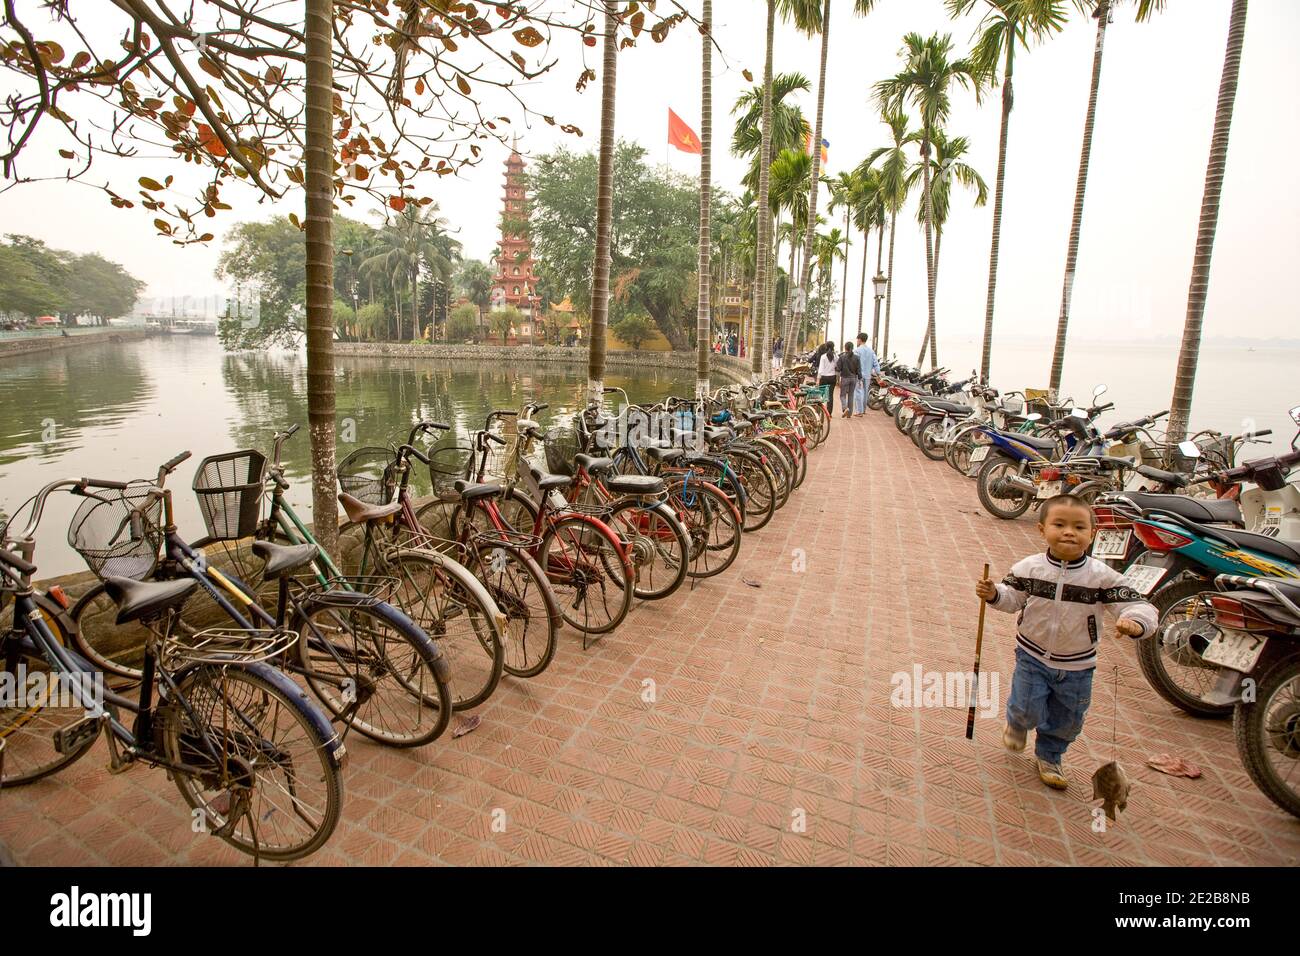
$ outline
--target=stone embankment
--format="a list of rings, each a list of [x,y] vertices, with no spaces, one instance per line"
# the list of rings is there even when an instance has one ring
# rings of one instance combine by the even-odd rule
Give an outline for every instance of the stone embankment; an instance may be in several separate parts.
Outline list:
[[[72,329],[66,337],[56,331],[10,338],[0,338],[0,359],[15,356],[41,353],[75,347],[81,347],[109,342],[115,343],[136,341],[146,338],[150,333],[142,329],[124,329],[111,327],[102,329]]]

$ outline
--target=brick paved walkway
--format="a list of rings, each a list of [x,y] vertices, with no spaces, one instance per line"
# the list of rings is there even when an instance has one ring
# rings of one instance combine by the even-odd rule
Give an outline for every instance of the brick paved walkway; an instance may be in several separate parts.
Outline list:
[[[999,522],[982,512],[973,486],[940,463],[928,462],[882,415],[835,423],[830,443],[814,453],[806,484],[767,528],[749,538],[730,572],[664,602],[639,605],[619,632],[583,653],[579,636],[567,630],[552,668],[531,683],[505,679],[475,733],[416,751],[390,751],[350,738],[344,821],[313,864],[997,864],[1009,865],[1296,864],[1300,859],[1300,824],[1259,795],[1240,766],[1228,722],[1197,721],[1161,702],[1139,674],[1131,647],[1107,637],[1086,731],[1068,755],[1069,792],[1050,792],[1038,782],[1029,757],[1001,749],[999,715],[978,721],[975,742],[964,740],[965,709],[892,707],[894,672],[967,670],[971,665],[977,605],[972,586],[985,559],[997,575],[1036,547],[1033,521]],[[246,862],[217,839],[192,835],[182,801],[162,773],[139,767],[116,778],[104,772],[102,746],[59,778],[0,795],[0,838],[19,864],[198,864]],[[1128,811],[1104,833],[1092,832],[1090,774],[1110,756],[1113,674],[1118,662],[1118,755],[1134,783]],[[1012,617],[990,612],[983,670],[998,674],[1002,698],[1009,692],[1013,649]],[[1165,751],[1182,753],[1205,768],[1200,780],[1173,779],[1144,767],[1147,756]],[[505,832],[493,832],[494,810],[504,810]]]

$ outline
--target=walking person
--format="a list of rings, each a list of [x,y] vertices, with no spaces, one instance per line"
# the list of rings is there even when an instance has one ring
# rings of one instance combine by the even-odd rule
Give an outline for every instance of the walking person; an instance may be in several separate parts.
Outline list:
[[[778,335],[773,343],[772,354],[772,369],[775,375],[780,369],[783,354],[784,345],[782,336]]]
[[[836,359],[833,343],[827,340],[814,354],[813,359],[818,377],[817,385],[822,386],[829,386],[826,401],[828,411],[833,411],[834,403],[834,388],[836,381]]]
[[[856,336],[858,344],[854,351],[858,358],[861,369],[861,373],[855,393],[854,402],[854,413],[860,416],[865,414],[871,382],[874,374],[880,371],[880,363],[869,343],[869,339],[865,332],[861,332]]]
[[[861,368],[851,341],[844,344],[844,349],[835,363],[835,367],[839,380],[841,414],[844,419],[852,417],[854,396],[861,373]]]

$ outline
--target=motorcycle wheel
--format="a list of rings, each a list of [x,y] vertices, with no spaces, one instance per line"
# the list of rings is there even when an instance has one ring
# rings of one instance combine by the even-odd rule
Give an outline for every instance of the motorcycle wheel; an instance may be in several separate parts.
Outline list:
[[[872,391],[868,396],[867,407],[873,410],[880,410],[884,405],[884,395],[877,391]]]
[[[945,429],[943,419],[929,419],[916,433],[917,445],[926,457],[935,461],[940,461],[944,459],[947,446],[939,440],[943,435]]]
[[[994,496],[990,489],[991,483],[1002,477],[1016,474],[1018,470],[1017,463],[1002,455],[996,455],[988,459],[981,468],[977,481],[977,490],[980,501],[989,513],[1003,520],[1011,520],[1019,517],[1025,513],[1033,502],[1033,498],[1026,492],[1014,492],[1012,497],[1003,498]]]
[[[895,426],[900,433],[907,434],[910,427],[915,420],[915,414],[905,419],[903,415],[897,413],[893,416]]]
[[[1224,718],[1233,712],[1233,706],[1210,704],[1201,699],[1217,682],[1217,668],[1204,665],[1195,650],[1184,646],[1165,645],[1163,639],[1171,625],[1196,617],[1199,604],[1196,596],[1212,585],[1195,578],[1187,578],[1157,591],[1150,599],[1159,614],[1156,633],[1138,640],[1137,659],[1143,674],[1156,692],[1164,699],[1190,715],[1203,718]]]
[[[1300,817],[1300,656],[1293,656],[1282,661],[1266,672],[1257,684],[1255,702],[1237,704],[1234,713],[1234,735],[1243,766],[1259,790],[1282,809],[1294,816]]]

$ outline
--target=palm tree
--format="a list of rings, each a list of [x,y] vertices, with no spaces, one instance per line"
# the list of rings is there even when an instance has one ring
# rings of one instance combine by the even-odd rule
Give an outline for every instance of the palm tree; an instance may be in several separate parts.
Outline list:
[[[588,401],[601,403],[604,393],[603,380],[610,291],[609,287],[613,193],[613,172],[615,145],[615,111],[618,17],[615,0],[603,0],[604,27],[601,128],[598,165],[596,239],[594,254],[588,377]]]
[[[894,250],[897,216],[906,201],[908,191],[907,172],[910,164],[905,147],[913,140],[908,130],[910,118],[898,111],[884,113],[882,120],[890,128],[892,141],[891,145],[874,150],[858,168],[860,172],[871,168],[879,160],[881,164],[878,175],[882,202],[890,217],[890,236],[886,292],[884,346],[879,354],[883,361],[888,355],[892,308],[892,287],[894,276]]]
[[[1112,8],[1118,0],[1098,0],[1092,15],[1097,21],[1097,26],[1089,101],[1086,114],[1075,200],[1068,244],[1062,298],[1052,364],[1049,380],[1049,389],[1058,390],[1060,385],[1077,259],[1099,86],[1106,29],[1112,18]],[[1137,21],[1144,21],[1163,8],[1165,0],[1138,0]]]
[[[808,205],[810,212],[805,228],[802,271],[797,288],[807,289],[811,277],[815,224],[817,217],[819,179],[821,174],[820,159],[823,134],[823,118],[829,48],[831,0],[781,0],[783,13],[794,21],[799,30],[809,36],[820,33],[821,43],[818,92],[815,125],[811,142],[812,166]],[[873,8],[875,0],[854,0],[854,12],[859,15],[866,15]],[[787,322],[787,330],[792,327],[793,319],[792,315]],[[787,340],[792,332],[787,331]]]
[[[897,111],[909,100],[919,109],[922,124],[921,155],[923,167],[923,199],[926,241],[928,326],[931,366],[938,367],[935,327],[935,288],[933,218],[930,157],[934,131],[946,121],[950,107],[949,91],[953,84],[973,88],[978,102],[984,77],[968,58],[951,60],[952,44],[951,35],[923,38],[917,33],[908,33],[904,39],[905,68],[899,74],[876,85],[877,95],[882,109]]]
[[[1229,32],[1207,170],[1183,338],[1180,350],[1167,436],[1170,442],[1180,442],[1186,437],[1197,367],[1203,319],[1232,119],[1241,60],[1247,12],[1247,0],[1234,0],[1230,15]]]
[[[759,159],[757,276],[756,288],[761,297],[760,320],[755,322],[756,341],[751,343],[751,368],[755,384],[759,383],[770,338],[771,317],[767,299],[769,258],[771,254],[771,238],[769,208],[769,182],[772,141],[772,86],[776,0],[767,0],[766,49]]]
[[[381,275],[389,281],[398,303],[398,338],[401,339],[401,292],[406,289],[410,295],[413,339],[421,338],[418,309],[420,273],[426,268],[438,279],[446,281],[450,278],[453,261],[459,258],[460,243],[445,232],[446,220],[438,216],[437,203],[423,207],[408,205],[395,221],[380,231],[371,249],[371,255],[361,263],[360,270],[363,274]]]
[[[971,56],[982,72],[993,75],[1001,62],[1003,66],[1001,125],[995,186],[988,286],[981,367],[981,378],[987,382],[990,374],[992,333],[993,327],[1009,125],[1014,98],[1012,77],[1017,42],[1027,50],[1030,35],[1041,40],[1053,31],[1060,32],[1067,18],[1063,0],[946,0],[951,17],[964,16],[980,3],[984,3],[984,13],[977,28],[978,38]]]
[[[865,287],[867,279],[867,258],[869,251],[869,234],[873,228],[878,230],[877,257],[877,275],[883,270],[883,243],[886,218],[886,204],[880,171],[872,167],[864,168],[860,166],[855,171],[855,188],[851,199],[854,227],[863,233],[863,263],[860,287],[859,320],[859,331],[865,327]],[[871,341],[873,348],[879,348],[880,301],[876,299],[874,311]]]
[[[951,185],[954,181],[976,192],[974,206],[981,207],[987,203],[988,188],[985,182],[976,170],[961,160],[969,148],[969,139],[959,136],[949,139],[943,129],[936,129],[932,132],[934,153],[930,164],[932,208],[935,236],[933,271],[936,287],[938,281],[942,236],[949,214],[951,202]],[[909,191],[923,173],[918,164],[909,175]],[[922,343],[918,366],[923,359],[929,335],[928,331]],[[923,208],[918,214],[918,221],[923,221]]]
[[[477,260],[467,260],[463,264],[456,278],[457,284],[464,295],[477,307],[479,314],[478,327],[482,328],[484,312],[490,302],[494,276],[490,267],[484,262]]]
[[[811,128],[798,105],[792,101],[795,94],[809,92],[810,84],[806,77],[797,72],[777,74],[772,81],[771,132],[772,154],[778,154],[785,149],[802,149],[806,135],[810,135]],[[739,157],[751,156],[750,166],[742,180],[742,185],[749,190],[757,190],[759,174],[759,153],[762,143],[763,86],[755,85],[740,95],[733,106],[732,115],[737,117],[732,138],[732,154]]]
[[[305,274],[307,334],[307,396],[312,465],[312,494],[315,537],[323,552],[337,556],[338,505],[335,496],[335,397],[333,349],[334,320],[333,257],[332,229],[334,188],[333,184],[332,57],[333,6],[330,0],[305,0],[305,64],[306,68],[305,153],[305,235],[306,249]]]
[[[710,301],[711,257],[711,171],[712,125],[711,53],[712,1],[704,0],[702,34],[702,101],[701,124],[700,216],[697,318],[697,376],[696,393],[701,402],[709,396],[711,320]]]
[[[814,247],[814,260],[818,269],[819,285],[822,301],[826,310],[827,329],[829,333],[831,300],[833,289],[833,268],[836,260],[846,258],[844,249],[845,233],[835,226],[829,232],[817,234]],[[843,313],[838,343],[845,341],[846,337]]]
[[[856,171],[840,172],[835,178],[827,181],[831,193],[830,211],[843,207],[845,215],[843,270],[843,293],[841,303],[841,327],[845,324],[848,296],[847,291],[849,250],[851,235],[851,219],[854,206],[859,198],[861,185]],[[864,270],[866,261],[866,254],[864,250]]]

